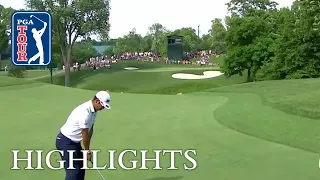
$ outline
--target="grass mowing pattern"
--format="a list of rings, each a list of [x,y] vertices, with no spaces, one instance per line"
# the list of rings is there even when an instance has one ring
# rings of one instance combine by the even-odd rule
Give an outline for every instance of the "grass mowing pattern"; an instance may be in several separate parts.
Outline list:
[[[107,89],[114,92],[146,93],[151,94],[157,93],[158,94],[176,94],[181,92],[186,93],[198,91],[200,89],[206,89],[214,87],[218,87],[230,84],[236,81],[239,83],[244,81],[243,77],[234,78],[234,81],[225,81],[225,77],[221,76],[217,78],[212,79],[194,80],[187,80],[175,79],[170,76],[175,72],[166,71],[164,72],[145,72],[125,71],[121,71],[123,72],[99,74],[83,79],[83,82],[76,85],[75,87],[85,89],[96,90],[103,89]],[[195,70],[182,70],[177,72],[186,73],[194,73]],[[196,72],[199,73],[203,71],[203,70]]]
[[[157,68],[145,66],[136,71],[119,70],[119,67],[110,72],[105,72],[95,73],[88,77],[84,75],[75,87],[79,88],[92,90],[107,89],[114,92],[149,93],[150,94],[165,94],[190,93],[212,88],[214,92],[222,92],[224,96],[228,96],[225,92],[237,93],[236,96],[229,94],[233,98],[239,96],[235,101],[231,99],[225,109],[240,109],[243,116],[235,116],[229,117],[229,111],[223,112],[217,111],[217,115],[219,122],[226,126],[241,132],[261,138],[308,150],[314,152],[318,151],[319,147],[316,143],[319,139],[315,129],[313,132],[310,128],[318,126],[317,121],[314,123],[308,119],[304,119],[304,117],[315,119],[320,117],[319,105],[317,100],[311,97],[319,94],[317,86],[319,80],[268,81],[255,83],[237,84],[245,81],[245,77],[235,76],[227,80],[223,75],[217,78],[200,80],[180,80],[171,78],[171,74],[180,72],[185,73],[201,74],[207,69],[178,70],[179,67],[165,67]],[[262,102],[276,109],[289,113],[301,116],[300,118],[282,118],[280,115],[267,117],[260,117],[261,114],[255,112],[260,110],[255,107],[266,109],[271,109],[266,106],[258,105],[262,103],[259,98],[241,93],[251,93],[259,95],[262,99]],[[241,103],[251,100],[253,105],[249,110]],[[279,130],[267,131],[275,125]],[[304,134],[306,136],[297,137],[296,132]],[[302,126],[303,122],[308,122],[309,126]],[[128,64],[122,64],[121,69]],[[249,99],[240,99],[245,96]],[[295,134],[285,133],[286,131],[291,132]],[[311,100],[305,101],[306,97]],[[255,120],[260,118],[261,122]],[[310,130],[307,134],[303,132]],[[233,84],[239,85],[227,86]],[[263,127],[267,127],[266,131]],[[302,124],[297,121],[302,121]],[[253,123],[258,122],[258,124]]]
[[[89,77],[94,76],[98,74],[105,73],[111,73],[125,71],[129,71],[124,69],[124,68],[129,67],[136,67],[142,70],[147,70],[161,68],[161,67],[168,68],[166,67],[174,68],[178,68],[182,66],[183,65],[171,64],[169,65],[161,63],[142,62],[140,61],[127,60],[125,61],[121,61],[117,64],[113,64],[111,69],[102,68],[95,71],[92,71],[92,69],[82,69],[81,71],[77,71],[73,72],[70,73],[72,81],[72,85],[75,86],[83,82],[84,77]],[[64,85],[64,74],[56,74],[53,80],[53,83],[59,85]],[[38,81],[49,83],[50,81],[50,77],[42,77],[44,78],[39,78]],[[194,66],[188,66],[191,67],[196,67]]]
[[[316,95],[320,95],[319,85],[320,79],[310,79],[306,80],[298,80],[270,81],[244,84],[218,88],[212,90],[213,92],[224,95],[229,98],[229,102],[215,112],[216,119],[222,124],[230,128],[238,131],[247,134],[268,140],[316,153],[320,151],[320,146],[318,142],[320,141],[320,132],[317,130],[320,125],[320,120],[319,102]]]
[[[294,80],[272,81],[265,81],[254,83],[248,83],[239,85],[235,85],[228,87],[224,87],[217,89],[213,89],[214,92],[229,92],[250,93],[257,94],[262,98],[263,102],[277,109],[279,109],[288,113],[297,115],[307,117],[318,120],[320,119],[320,106],[318,98],[320,94],[320,79],[302,79],[300,80]]]
[[[213,178],[218,179],[234,179],[259,180],[282,179],[299,180],[304,179],[315,180],[320,178],[318,166],[318,157],[320,134],[317,129],[320,124],[317,118],[319,114],[316,107],[319,79],[280,81],[271,81],[230,85],[241,82],[246,78],[236,76],[227,80],[223,77],[206,80],[176,80],[168,77],[173,71],[160,71],[154,67],[147,67],[141,71],[127,71],[114,68],[111,72],[98,72],[81,71],[76,79],[76,87],[87,87],[112,88],[116,91],[124,90],[128,92],[176,94],[178,91],[195,93],[178,96],[146,94],[112,93],[112,111],[100,113],[98,119],[92,146],[97,149],[105,150],[109,148],[118,150],[131,149],[197,149],[198,170],[188,172],[181,170],[172,171],[138,170],[127,171],[123,170],[101,170],[107,179],[158,180],[188,180]],[[63,178],[64,170],[58,171],[47,170],[37,171],[10,171],[9,167],[12,163],[12,156],[9,149],[43,148],[47,150],[53,149],[55,136],[71,109],[86,99],[90,99],[96,91],[33,83],[27,80],[13,80],[6,77],[0,78],[0,92],[2,117],[11,121],[3,121],[4,130],[1,135],[2,142],[6,141],[8,137],[16,137],[17,133],[23,133],[23,138],[17,138],[4,144],[0,151],[3,162],[0,166],[1,178],[8,179],[29,179],[40,180],[44,177],[49,180]],[[87,171],[87,179],[98,180],[101,179],[95,171]],[[125,158],[125,165],[132,166],[130,160],[140,159],[129,154]],[[177,155],[176,166],[182,168],[186,160]],[[163,168],[169,167],[169,155],[161,158]],[[105,153],[99,160],[101,164],[108,161]],[[15,110],[16,103],[15,99],[19,99],[19,114]],[[202,70],[190,70],[179,70],[179,72],[202,72]],[[197,92],[210,88],[215,88],[204,92]],[[147,163],[149,167],[154,167],[154,163]],[[56,75],[53,79],[58,80],[60,75]],[[52,162],[59,158],[54,156]],[[36,132],[33,127],[38,127]],[[57,162],[52,165],[58,166]],[[21,83],[25,85],[16,85]]]
[[[107,89],[114,92],[140,93],[155,94],[171,94],[195,92],[199,90],[207,89],[238,83],[243,83],[246,77],[236,76],[233,77],[229,80],[227,82],[225,77],[221,76],[217,78],[198,80],[188,80],[174,79],[170,76],[175,73],[193,73],[202,75],[204,71],[220,69],[216,67],[204,67],[184,65],[153,63],[130,61],[122,61],[121,63],[113,65],[111,69],[100,69],[96,71],[89,69],[71,73],[72,87],[90,90],[96,90]],[[54,76],[53,83],[59,85],[64,85],[64,78],[63,74],[61,74]],[[39,81],[49,83],[51,79],[48,77],[39,79]],[[124,70],[125,67],[138,67],[140,70]]]
[[[0,88],[9,86],[20,85],[34,83],[33,81],[28,81],[24,79],[15,78],[6,76],[0,76]]]
[[[49,77],[50,79],[50,71],[46,70],[29,70],[25,71],[25,73],[24,78],[29,79],[47,78]],[[0,76],[8,76],[8,72],[2,71],[0,71]],[[62,72],[59,72],[55,71],[54,70],[53,75],[60,73]]]
[[[116,170],[100,170],[109,179],[130,179],[134,180],[175,179],[187,180],[215,178],[220,179],[245,179],[252,180],[289,179],[293,180],[308,179],[315,180],[320,177],[314,162],[317,158],[317,155],[277,144],[250,137],[221,126],[213,116],[213,112],[227,102],[228,99],[220,95],[212,93],[197,93],[190,95],[177,96],[159,95],[125,94],[112,93],[112,111],[100,113],[95,126],[95,134],[92,143],[93,148],[102,150],[117,149],[116,155],[119,155],[119,151],[126,149],[197,149],[198,169],[189,172],[182,169],[185,162],[190,166],[185,159],[180,156],[176,157],[176,165],[180,170],[173,171],[167,170],[158,171],[154,170],[121,170],[116,162]],[[4,121],[3,125],[7,130],[2,132],[0,140],[5,141],[7,137],[16,136],[17,132],[24,134],[23,138],[17,138],[4,144],[0,150],[3,162],[0,166],[3,179],[18,179],[22,177],[26,179],[40,180],[44,177],[49,180],[63,178],[64,170],[54,171],[46,169],[39,171],[13,171],[9,170],[12,160],[10,149],[42,149],[46,152],[54,148],[55,136],[71,109],[86,99],[90,99],[95,92],[49,85],[43,86],[18,90],[0,91],[0,96],[7,106],[2,106],[2,117],[10,117],[11,121]],[[131,160],[138,160],[141,156],[134,157],[129,152],[124,158],[125,166],[132,167]],[[19,94],[19,103],[23,108],[17,114],[12,107],[17,103],[9,100],[16,98]],[[94,180],[100,180],[98,174],[94,171],[87,171],[86,178]],[[165,168],[169,167],[169,154],[161,157],[161,165]],[[108,162],[107,154],[101,153],[99,157],[99,166]],[[58,155],[52,157],[53,166],[58,167]],[[146,164],[150,168],[154,167],[154,163],[150,162]],[[20,162],[20,166],[25,167],[26,163]],[[31,126],[38,129],[30,131]],[[152,157],[152,153],[148,153],[148,157]],[[141,161],[136,166],[141,167]]]

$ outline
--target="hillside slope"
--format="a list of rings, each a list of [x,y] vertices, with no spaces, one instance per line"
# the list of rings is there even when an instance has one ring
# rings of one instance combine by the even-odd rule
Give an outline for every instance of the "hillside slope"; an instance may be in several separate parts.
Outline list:
[[[318,155],[313,153],[248,136],[225,127],[217,123],[229,121],[231,125],[236,120],[241,120],[240,127],[247,123],[248,130],[253,130],[258,123],[254,123],[250,128],[252,121],[247,111],[253,107],[259,112],[265,111],[265,107],[240,93],[204,92],[181,96],[120,93],[111,93],[112,110],[99,113],[95,128],[95,133],[91,148],[102,150],[98,160],[101,164],[108,163],[107,150],[116,149],[118,154],[125,149],[184,149],[197,149],[197,155],[193,156],[197,160],[198,166],[196,170],[188,172],[182,169],[184,163],[191,167],[190,163],[182,156],[176,156],[175,165],[181,170],[171,171],[164,168],[170,167],[169,153],[161,158],[162,171],[149,170],[143,171],[137,169],[129,171],[121,170],[116,162],[117,170],[100,170],[108,179],[130,179],[134,180],[171,178],[184,180],[205,179],[212,177],[229,180],[238,179],[256,180],[285,179],[297,180],[306,179],[315,180],[320,178],[316,163]],[[0,150],[0,156],[3,161],[0,166],[2,170],[2,179],[26,179],[41,180],[44,176],[49,180],[63,178],[63,170],[53,171],[46,168],[40,171],[21,170],[17,171],[10,170],[12,159],[11,149],[42,149],[46,152],[54,148],[55,137],[71,110],[80,103],[91,98],[95,92],[87,90],[51,85],[43,85],[39,87],[21,88],[0,91],[0,105],[2,109],[2,119],[10,119],[1,123],[5,128],[0,134],[0,141],[5,142]],[[123,160],[128,167],[133,166],[129,161],[142,159],[140,153],[136,157],[128,153]],[[95,180],[101,179],[95,171],[88,171],[86,177]],[[53,155],[52,160],[52,165],[58,168],[58,155]],[[260,121],[271,118],[259,113],[264,116],[250,115]],[[262,130],[272,132],[275,128],[270,125]],[[270,116],[277,115],[271,109],[265,112]],[[154,163],[146,163],[149,168],[154,167]],[[26,163],[20,162],[19,167],[25,167]],[[16,137],[8,142],[6,137]],[[249,108],[243,110],[241,106]],[[150,158],[155,155],[149,153]],[[136,166],[140,167],[141,161]],[[233,99],[239,97],[244,99]],[[285,118],[292,116],[281,116]],[[234,104],[234,107],[227,107]],[[17,134],[24,134],[18,137]]]

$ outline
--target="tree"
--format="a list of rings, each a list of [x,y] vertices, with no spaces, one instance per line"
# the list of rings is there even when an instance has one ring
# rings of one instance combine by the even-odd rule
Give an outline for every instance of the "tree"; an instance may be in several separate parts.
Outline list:
[[[24,78],[26,74],[26,67],[16,66],[12,64],[9,65],[8,76],[13,77],[20,78]]]
[[[7,51],[9,47],[8,43],[9,41],[9,35],[8,37],[10,26],[9,28],[10,21],[10,17],[11,15],[14,11],[14,9],[10,8],[4,8],[4,6],[0,5],[0,69],[1,67],[1,55],[7,52]]]
[[[113,50],[113,48],[106,48],[103,53],[109,57],[110,57],[114,55]]]
[[[298,45],[296,50],[297,50],[299,54],[298,59],[293,61],[289,61],[292,71],[290,72],[291,76],[287,78],[308,78],[319,77],[320,73],[320,41],[319,43],[320,37],[320,2],[311,0],[298,0],[294,3],[293,8],[294,13],[297,17],[296,26],[295,30],[296,40]]]
[[[291,9],[285,8],[280,9],[279,11],[273,14],[275,21],[274,29],[276,29],[274,41],[271,47],[274,55],[272,58],[265,62],[261,69],[262,69],[262,79],[286,79],[309,78],[320,77],[320,45],[319,41],[320,37],[319,28],[319,12],[320,14],[319,2],[315,1],[303,1],[299,0],[294,3]]]
[[[282,79],[286,78],[288,74],[290,74],[291,68],[287,62],[294,60],[294,61],[299,62],[303,61],[300,56],[298,49],[298,42],[297,35],[295,30],[296,26],[296,18],[294,14],[290,9],[286,8],[282,8],[281,10],[274,12],[270,14],[270,18],[272,18],[274,22],[273,25],[274,32],[273,33],[273,41],[271,45],[270,44],[270,49],[273,55],[271,58],[263,62],[259,79],[263,80],[264,79],[271,79],[275,80]]]
[[[63,63],[63,59],[60,57],[62,57],[61,54],[59,42],[57,42],[54,38],[52,41],[52,61],[49,67],[55,68],[62,67]]]
[[[268,0],[231,0],[227,3],[226,3],[228,11],[233,14],[236,14],[242,16],[246,14],[250,14],[250,13],[255,11],[256,10],[261,10],[265,11],[272,10],[276,10],[276,6],[279,4],[275,2]]]
[[[162,24],[158,23],[155,23],[148,28],[149,30],[147,34],[148,35],[152,36],[153,37],[154,37],[158,34],[166,31],[166,29]]]
[[[29,9],[44,10],[48,10],[52,15],[52,27],[53,39],[57,40],[60,46],[61,55],[65,66],[65,86],[71,86],[70,77],[70,71],[72,50],[75,42],[79,37],[84,37],[89,36],[93,34],[98,34],[101,39],[107,39],[110,27],[109,22],[109,12],[110,8],[108,0],[93,0],[89,1],[85,0],[26,0],[27,5]]]
[[[123,52],[139,52],[143,49],[142,44],[143,46],[143,39],[141,35],[136,33],[136,29],[134,27],[128,34],[123,36],[123,37],[118,39],[114,47],[113,53],[118,54],[122,53]]]
[[[150,36],[152,41],[151,44],[151,51],[155,52],[156,53],[162,54],[166,54],[166,49],[168,49],[164,47],[165,40],[163,40],[167,37],[165,37],[168,32],[168,31],[163,25],[159,23],[155,23],[148,28],[149,30],[147,34],[147,36]]]
[[[159,31],[154,37],[152,42],[152,46],[151,50],[156,53],[161,55],[162,56],[166,56],[167,54],[167,36],[171,34],[173,34],[168,30],[164,30],[166,31]]]
[[[247,81],[251,81],[255,79],[256,74],[263,64],[263,62],[269,59],[272,55],[268,47],[272,42],[273,22],[271,18],[269,18],[270,14],[269,12],[273,12],[275,7],[275,3],[268,0],[251,0],[250,2],[241,0],[231,0],[228,4],[228,8],[232,14],[228,20],[228,28],[226,37],[227,47],[227,51],[228,51],[223,68],[222,68],[227,77],[237,74],[242,74],[244,70],[247,70]]]
[[[211,48],[211,41],[210,43],[211,35],[209,34],[205,34],[201,36],[200,42],[199,49],[204,50],[210,50]]]
[[[226,52],[226,37],[227,31],[223,24],[222,23],[222,19],[216,18],[210,22],[212,22],[211,28],[209,31],[210,35],[211,35],[209,40],[210,42],[210,49],[211,49],[220,54]]]
[[[143,37],[142,38],[140,50],[143,52],[150,52],[152,47],[152,37],[151,35],[147,35]]]
[[[198,37],[196,33],[196,30],[190,27],[183,27],[183,28],[175,30],[173,33],[173,34],[183,36],[183,50],[186,52],[193,52],[199,49],[199,41]]]
[[[137,52],[141,51],[142,36],[141,35],[136,33],[136,29],[134,27],[130,32],[129,30],[129,34],[125,36],[126,42],[126,44],[128,48],[128,52]]]
[[[78,43],[75,43],[74,46],[72,53],[72,58],[76,61],[81,64],[85,62],[87,60],[92,57],[96,57],[98,54],[97,50],[93,47],[92,43],[88,42],[82,42]]]

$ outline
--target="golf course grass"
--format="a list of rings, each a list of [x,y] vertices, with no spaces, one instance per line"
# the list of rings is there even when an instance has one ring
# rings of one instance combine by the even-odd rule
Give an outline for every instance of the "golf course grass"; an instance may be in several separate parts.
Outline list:
[[[171,77],[172,74],[177,73],[182,73],[201,74],[205,71],[212,70],[219,70],[219,67],[208,67],[185,65],[170,64],[168,65],[164,64],[130,61],[126,61],[118,64],[114,64],[111,69],[101,69],[94,72],[90,69],[72,73],[71,75],[72,83],[72,87],[90,90],[94,90],[107,89],[113,92],[156,94],[167,94],[188,93],[210,88],[224,86],[232,84],[245,82],[245,76],[236,76],[228,80],[227,81],[225,76],[220,76],[214,79],[188,80],[175,79]],[[53,83],[57,85],[64,85],[64,74],[59,74],[53,78]],[[49,83],[51,78],[48,76],[38,79],[39,81]],[[136,70],[126,70],[125,67],[132,67],[139,68]]]
[[[107,150],[117,150],[116,155],[126,149],[146,150],[165,149],[196,149],[197,153],[194,157],[197,161],[197,169],[189,171],[183,169],[184,162],[189,167],[193,166],[185,158],[176,154],[175,165],[180,170],[166,170],[170,165],[170,154],[161,157],[161,166],[164,170],[153,170],[154,162],[147,163],[148,170],[139,170],[141,163],[141,154],[136,157],[129,153],[124,156],[124,164],[128,167],[132,167],[131,160],[138,160],[137,170],[122,170],[116,161],[116,170],[100,170],[106,179],[155,180],[212,180],[269,180],[274,179],[307,180],[316,180],[320,178],[319,162],[320,118],[319,102],[320,88],[320,79],[273,81],[243,83],[247,77],[236,76],[227,79],[223,76],[210,79],[194,80],[172,79],[171,74],[180,72],[200,74],[205,70],[218,70],[212,67],[187,67],[183,65],[168,65],[127,62],[112,66],[110,70],[105,69],[96,71],[86,70],[71,73],[73,88],[59,86],[64,83],[62,74],[56,74],[53,78],[55,85],[48,84],[50,77],[41,77],[34,79],[18,79],[0,76],[0,103],[3,128],[1,132],[1,158],[3,162],[0,166],[1,179],[55,180],[64,178],[64,170],[50,170],[44,166],[45,170],[10,170],[13,164],[13,155],[9,150],[41,149],[49,151],[55,148],[55,137],[71,110],[79,104],[92,98],[97,90],[104,89],[111,91],[111,110],[99,113],[91,147],[103,151],[99,155],[99,166],[109,162]],[[95,170],[87,170],[86,179],[97,180],[101,179]],[[58,167],[57,154],[51,158],[53,166]],[[137,67],[139,70],[125,70],[124,67]],[[26,168],[26,163],[20,162],[19,167]],[[150,151],[149,157],[154,159],[154,154]],[[181,91],[182,95],[175,95]]]

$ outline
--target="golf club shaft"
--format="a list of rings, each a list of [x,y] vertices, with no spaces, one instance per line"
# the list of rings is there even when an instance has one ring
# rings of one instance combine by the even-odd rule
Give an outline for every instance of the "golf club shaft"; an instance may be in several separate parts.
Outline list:
[[[105,180],[104,176],[103,176],[99,170],[97,168],[97,171],[103,180]]]
[[[99,170],[97,169],[96,169],[98,173],[103,180],[106,180]],[[90,161],[92,164],[94,163],[90,160]]]
[[[43,23],[45,22],[43,21],[37,17],[33,15],[32,17],[36,18],[37,19]]]

